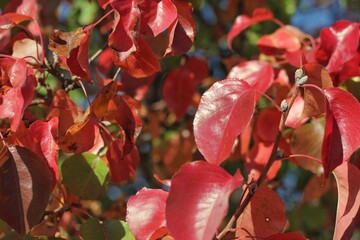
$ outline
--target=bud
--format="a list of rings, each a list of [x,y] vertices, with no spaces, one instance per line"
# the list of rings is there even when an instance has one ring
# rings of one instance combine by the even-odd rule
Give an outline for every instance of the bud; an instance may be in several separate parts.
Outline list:
[[[286,100],[284,99],[281,103],[280,107],[283,112],[286,112],[288,108],[288,105]]]
[[[307,82],[308,78],[308,76],[306,75],[301,78],[297,80],[296,84],[299,86],[301,86]]]
[[[296,70],[295,73],[295,79],[297,82],[299,78],[300,79],[304,76],[304,72],[303,72],[302,68],[300,68]]]

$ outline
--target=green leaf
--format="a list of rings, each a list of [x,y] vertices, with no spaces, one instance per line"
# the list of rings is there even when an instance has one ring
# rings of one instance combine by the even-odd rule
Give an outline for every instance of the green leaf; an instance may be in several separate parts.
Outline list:
[[[0,234],[1,240],[20,240],[20,238],[18,234],[3,221],[0,218]]]
[[[109,170],[107,166],[97,155],[90,153],[85,152],[85,153],[74,154],[69,158],[65,160],[63,164],[61,169],[63,177],[63,182],[69,191],[73,194],[83,199],[89,200],[92,199],[97,199],[102,192],[106,183],[107,183]]]
[[[84,240],[131,240],[135,239],[131,233],[129,228],[126,222],[122,221],[115,220],[107,221],[100,221],[97,219],[93,218],[84,223],[80,228],[80,233]]]

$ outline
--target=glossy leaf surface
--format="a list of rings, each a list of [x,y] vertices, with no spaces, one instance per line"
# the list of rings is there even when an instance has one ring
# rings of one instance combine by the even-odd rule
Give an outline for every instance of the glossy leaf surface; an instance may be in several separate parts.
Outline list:
[[[358,178],[360,175],[360,170],[352,164],[345,162],[336,168],[334,171],[335,178],[337,183],[338,193],[338,203],[337,208],[335,230],[333,240],[347,239],[351,239],[354,230],[356,226],[356,223],[359,219],[360,197],[360,184]]]
[[[360,122],[357,120],[360,119],[360,104],[357,99],[347,92],[338,88],[330,88],[323,90],[327,99],[326,121],[324,138],[322,148],[322,162],[323,164],[325,177],[328,177],[333,170],[342,163],[350,158],[351,154],[360,146]]]
[[[153,234],[160,228],[166,227],[165,212],[165,206],[166,200],[168,196],[168,192],[158,189],[149,189],[143,188],[142,190],[138,191],[136,195],[131,197],[128,202],[126,220],[132,232],[136,239],[150,239]]]
[[[24,237],[27,232],[40,221],[49,199],[52,187],[52,179],[50,171],[45,161],[33,152],[23,147],[9,147],[9,151],[8,158],[1,164],[0,171],[0,202],[1,206],[0,211],[0,218],[16,231],[20,236]]]
[[[243,80],[235,79],[226,79],[215,83],[208,91],[206,91],[203,95],[198,109],[195,116],[194,123],[194,130],[195,140],[200,151],[204,155],[205,159],[211,163],[218,164],[225,160],[229,156],[235,140],[238,135],[245,130],[252,117],[255,105],[255,95],[253,87]]]
[[[230,194],[237,188],[241,186],[242,182],[242,178],[238,171],[233,177],[220,167],[203,161],[197,161],[191,163],[185,164],[173,178],[172,181],[168,199],[166,205],[166,216],[167,226],[170,232],[171,236],[178,240],[193,239],[201,240],[212,239],[219,225],[226,214],[228,209],[228,202]]]

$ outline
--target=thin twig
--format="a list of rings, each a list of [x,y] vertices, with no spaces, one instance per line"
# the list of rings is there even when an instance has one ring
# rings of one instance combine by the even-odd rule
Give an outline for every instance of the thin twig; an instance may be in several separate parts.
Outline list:
[[[258,186],[261,185],[274,162],[282,156],[278,156],[278,151],[277,151],[282,135],[283,131],[285,127],[285,122],[289,113],[290,110],[299,92],[300,86],[296,86],[295,90],[292,95],[288,105],[288,109],[283,114],[279,124],[279,129],[272,151],[266,164],[261,174],[257,180],[255,184]],[[249,191],[244,200],[239,206],[230,220],[226,226],[220,233],[216,238],[219,240],[224,238],[235,223],[238,217],[242,214],[256,192],[256,191],[253,192]]]

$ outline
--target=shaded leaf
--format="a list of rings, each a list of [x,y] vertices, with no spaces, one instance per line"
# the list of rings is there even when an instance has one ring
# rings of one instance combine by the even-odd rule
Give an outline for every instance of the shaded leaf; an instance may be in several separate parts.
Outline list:
[[[123,144],[121,139],[112,142],[108,148],[106,155],[106,157],[109,163],[111,181],[118,183],[124,181],[128,179],[135,174],[135,172],[140,160],[139,154],[137,149],[135,146],[131,151],[131,152],[125,155],[123,153]]]
[[[304,236],[297,232],[290,232],[288,233],[284,233],[274,234],[264,239],[267,240],[308,240]]]
[[[246,15],[241,15],[236,18],[234,23],[228,33],[228,45],[231,50],[232,48],[232,42],[234,38],[238,35],[244,30],[250,26],[259,22],[260,22],[273,19],[273,15],[272,12],[267,9],[263,8],[258,8],[256,9],[255,9],[252,15],[252,17],[250,17]]]
[[[31,228],[41,220],[49,199],[52,187],[51,173],[45,161],[44,161],[33,152],[25,148],[16,146],[18,147],[9,147],[9,154],[6,162],[1,165],[0,170],[0,206],[0,218],[5,222],[23,237]]]
[[[227,77],[228,78],[237,78],[247,82],[249,84],[254,87],[254,90],[264,93],[271,85],[274,78],[274,74],[273,69],[270,63],[265,62],[256,60],[249,61],[243,62],[237,65],[231,69]],[[261,97],[261,95],[257,95],[257,99]]]
[[[148,91],[149,88],[154,81],[156,76],[157,75],[148,76],[150,77],[139,78],[135,78],[125,72],[123,72],[121,77],[121,81],[124,87],[124,91],[130,96],[139,101],[141,101],[145,96]]]
[[[245,81],[237,79],[227,79],[217,82],[208,90],[202,96],[199,107],[196,113],[194,121],[194,135],[199,151],[204,155],[205,159],[211,163],[218,164],[225,160],[229,156],[237,136],[245,130],[251,119],[254,111],[255,103],[255,94],[252,86],[251,86]]]
[[[274,142],[277,136],[279,129],[279,124],[282,114],[279,110],[274,107],[270,107],[259,112],[255,128],[254,134],[262,141],[266,143],[270,143]]]
[[[324,121],[319,120],[315,120],[300,127],[295,130],[291,139],[290,145],[291,153],[294,154],[304,154],[319,159],[321,158],[321,150],[324,134]],[[311,171],[315,174],[319,174],[323,172],[322,167],[321,169],[321,164],[310,159],[302,157],[296,157],[295,161],[299,166]]]
[[[242,177],[238,171],[233,178],[223,168],[203,161],[198,161],[186,164],[173,177],[169,194],[166,205],[166,216],[167,226],[172,237],[179,240],[188,239],[197,239],[199,240],[212,239],[217,229],[228,210],[228,201],[231,193],[242,184]]]
[[[336,217],[335,229],[334,233],[333,240],[338,240],[351,239],[354,230],[357,224],[359,219],[360,197],[360,184],[358,178],[360,175],[360,170],[352,164],[346,162],[338,166],[334,171],[334,175],[337,183],[338,193],[338,201]]]
[[[360,146],[360,122],[357,120],[360,119],[360,103],[350,93],[338,88],[328,88],[323,91],[327,99],[326,120],[325,130],[322,147],[322,161],[324,169],[324,174],[326,178],[333,170],[342,163],[350,158],[351,154]]]
[[[168,192],[160,189],[151,189],[143,188],[134,196],[130,197],[127,204],[127,211],[126,220],[132,232],[136,239],[150,239],[153,234],[158,230],[166,226],[165,213],[165,206],[166,200],[168,196]]]
[[[274,234],[280,233],[284,230],[287,221],[285,213],[285,206],[279,196],[270,188],[264,185],[260,185],[251,200],[249,205],[245,209],[243,214],[238,218],[237,222],[237,226],[236,237],[246,237],[250,236],[258,238],[265,238],[269,237]]]
[[[309,87],[304,89],[304,107],[303,111],[301,115],[301,119],[308,117],[316,116],[320,114],[325,112],[326,108],[326,100],[321,92],[314,88]],[[306,63],[303,67],[308,78],[307,84],[313,84],[322,88],[326,88],[333,87],[332,80],[327,70],[321,65],[317,63]]]
[[[84,240],[117,240],[122,239],[131,240],[135,240],[134,236],[132,235],[128,226],[126,222],[117,220],[101,221],[97,219],[93,218],[83,223],[80,228],[80,233]]]
[[[61,169],[63,178],[63,183],[71,193],[81,198],[86,200],[91,199],[97,199],[102,192],[103,192],[109,170],[105,163],[97,156],[97,155],[85,152],[72,155],[70,158],[66,159],[62,165]]]

